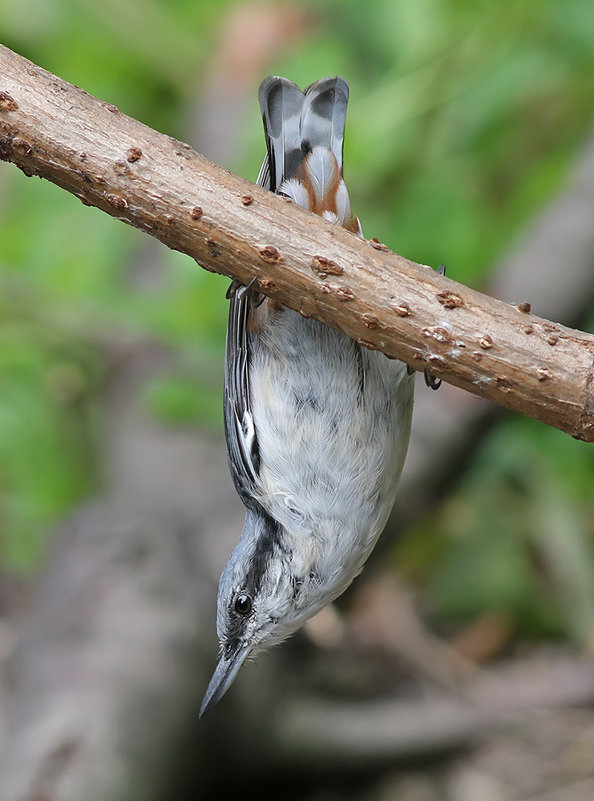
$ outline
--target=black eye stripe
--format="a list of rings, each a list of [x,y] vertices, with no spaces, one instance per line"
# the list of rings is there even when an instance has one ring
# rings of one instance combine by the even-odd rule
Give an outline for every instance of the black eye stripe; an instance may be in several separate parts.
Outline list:
[[[258,511],[258,515],[262,520],[264,524],[255,545],[254,550],[250,558],[250,569],[246,577],[242,591],[253,598],[257,596],[265,574],[276,548],[280,546],[280,525],[262,509]]]

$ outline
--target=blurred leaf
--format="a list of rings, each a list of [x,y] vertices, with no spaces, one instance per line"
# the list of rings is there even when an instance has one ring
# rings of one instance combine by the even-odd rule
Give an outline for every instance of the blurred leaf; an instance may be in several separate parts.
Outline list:
[[[222,424],[221,409],[222,403],[220,387],[204,384],[199,381],[177,376],[168,378],[162,377],[150,383],[145,391],[143,401],[150,411],[159,419],[170,424],[183,425],[199,423],[206,426],[208,430],[222,433]]]

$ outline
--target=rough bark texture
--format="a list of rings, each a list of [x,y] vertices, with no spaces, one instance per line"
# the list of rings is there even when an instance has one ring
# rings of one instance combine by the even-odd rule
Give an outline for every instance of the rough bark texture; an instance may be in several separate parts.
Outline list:
[[[526,305],[517,307],[483,295],[390,252],[380,242],[366,242],[213,165],[183,143],[156,132],[6,49],[0,46],[0,158],[13,162],[29,175],[36,174],[50,180],[115,217],[150,233],[168,246],[185,253],[207,269],[237,278],[244,285],[256,278],[258,288],[285,305],[341,329],[364,344],[432,373],[473,393],[557,427],[580,439],[594,442],[594,337],[533,316]]]

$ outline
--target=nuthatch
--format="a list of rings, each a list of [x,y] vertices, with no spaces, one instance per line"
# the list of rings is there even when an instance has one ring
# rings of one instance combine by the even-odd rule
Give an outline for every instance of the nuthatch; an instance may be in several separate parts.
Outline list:
[[[241,288],[232,283],[226,351],[224,406],[228,459],[235,486],[247,510],[241,538],[220,578],[217,607],[217,630],[222,652],[204,699],[199,715],[205,714],[226,692],[246,659],[285,639],[319,610],[343,592],[361,570],[390,514],[408,445],[413,403],[413,377],[405,364],[363,347],[350,337],[259,295],[253,285]],[[359,220],[351,214],[349,196],[342,175],[343,140],[349,87],[342,77],[320,79],[302,92],[292,81],[270,76],[260,85],[259,96],[268,150],[257,183],[334,223],[361,235]]]

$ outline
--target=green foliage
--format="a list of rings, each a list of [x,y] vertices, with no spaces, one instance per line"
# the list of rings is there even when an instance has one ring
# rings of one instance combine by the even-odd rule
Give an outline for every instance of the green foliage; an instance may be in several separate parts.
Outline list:
[[[594,452],[589,444],[577,442],[558,431],[530,420],[511,419],[493,431],[466,470],[465,477],[448,500],[401,544],[396,555],[398,565],[406,565],[412,578],[424,586],[427,608],[442,624],[457,625],[491,609],[514,621],[519,634],[557,635],[568,634],[581,644],[590,643],[594,627],[594,541],[592,535],[594,500],[591,490],[594,471]]]
[[[168,377],[161,377],[148,384],[144,394],[144,404],[156,417],[168,423],[179,424],[195,424],[199,423],[208,425],[209,429],[220,434],[222,433],[221,398],[220,388],[215,386],[211,383],[204,383],[195,376],[182,377],[178,375]]]
[[[278,49],[266,72],[288,75],[303,86],[325,74],[345,74],[352,88],[344,157],[352,201],[368,236],[377,236],[402,255],[434,266],[446,262],[451,277],[480,287],[494,262],[533,215],[563,186],[567,170],[591,126],[594,21],[589,0],[506,0],[469,3],[462,0],[323,0],[303,0],[310,26],[303,36]],[[221,432],[220,401],[227,281],[198,270],[188,259],[164,249],[45,182],[25,178],[10,165],[0,165],[0,543],[5,564],[30,569],[39,557],[48,526],[97,485],[97,406],[112,340],[145,340],[175,353],[171,367],[144,390],[143,407],[166,424],[199,425]],[[443,624],[456,624],[494,608],[513,616],[519,631],[533,635],[569,635],[585,642],[592,634],[592,543],[594,459],[591,448],[527,420],[515,419],[492,433],[450,499],[418,530],[405,539],[397,554],[399,567],[420,583],[433,616]],[[183,140],[201,82],[212,64],[217,32],[233,4],[219,0],[128,0],[23,0],[0,6],[0,26],[5,44],[148,124]],[[254,88],[234,168],[253,180],[261,162],[263,143]],[[155,265],[151,282],[138,281],[138,266],[148,259]]]
[[[22,570],[30,568],[41,553],[45,528],[91,488],[95,474],[95,462],[92,438],[93,427],[92,398],[102,374],[93,350],[54,331],[48,331],[18,312],[23,311],[16,297],[10,297],[10,306],[1,304],[2,324],[0,328],[0,377],[2,388],[0,396],[0,516],[2,535],[2,555],[8,566]]]

